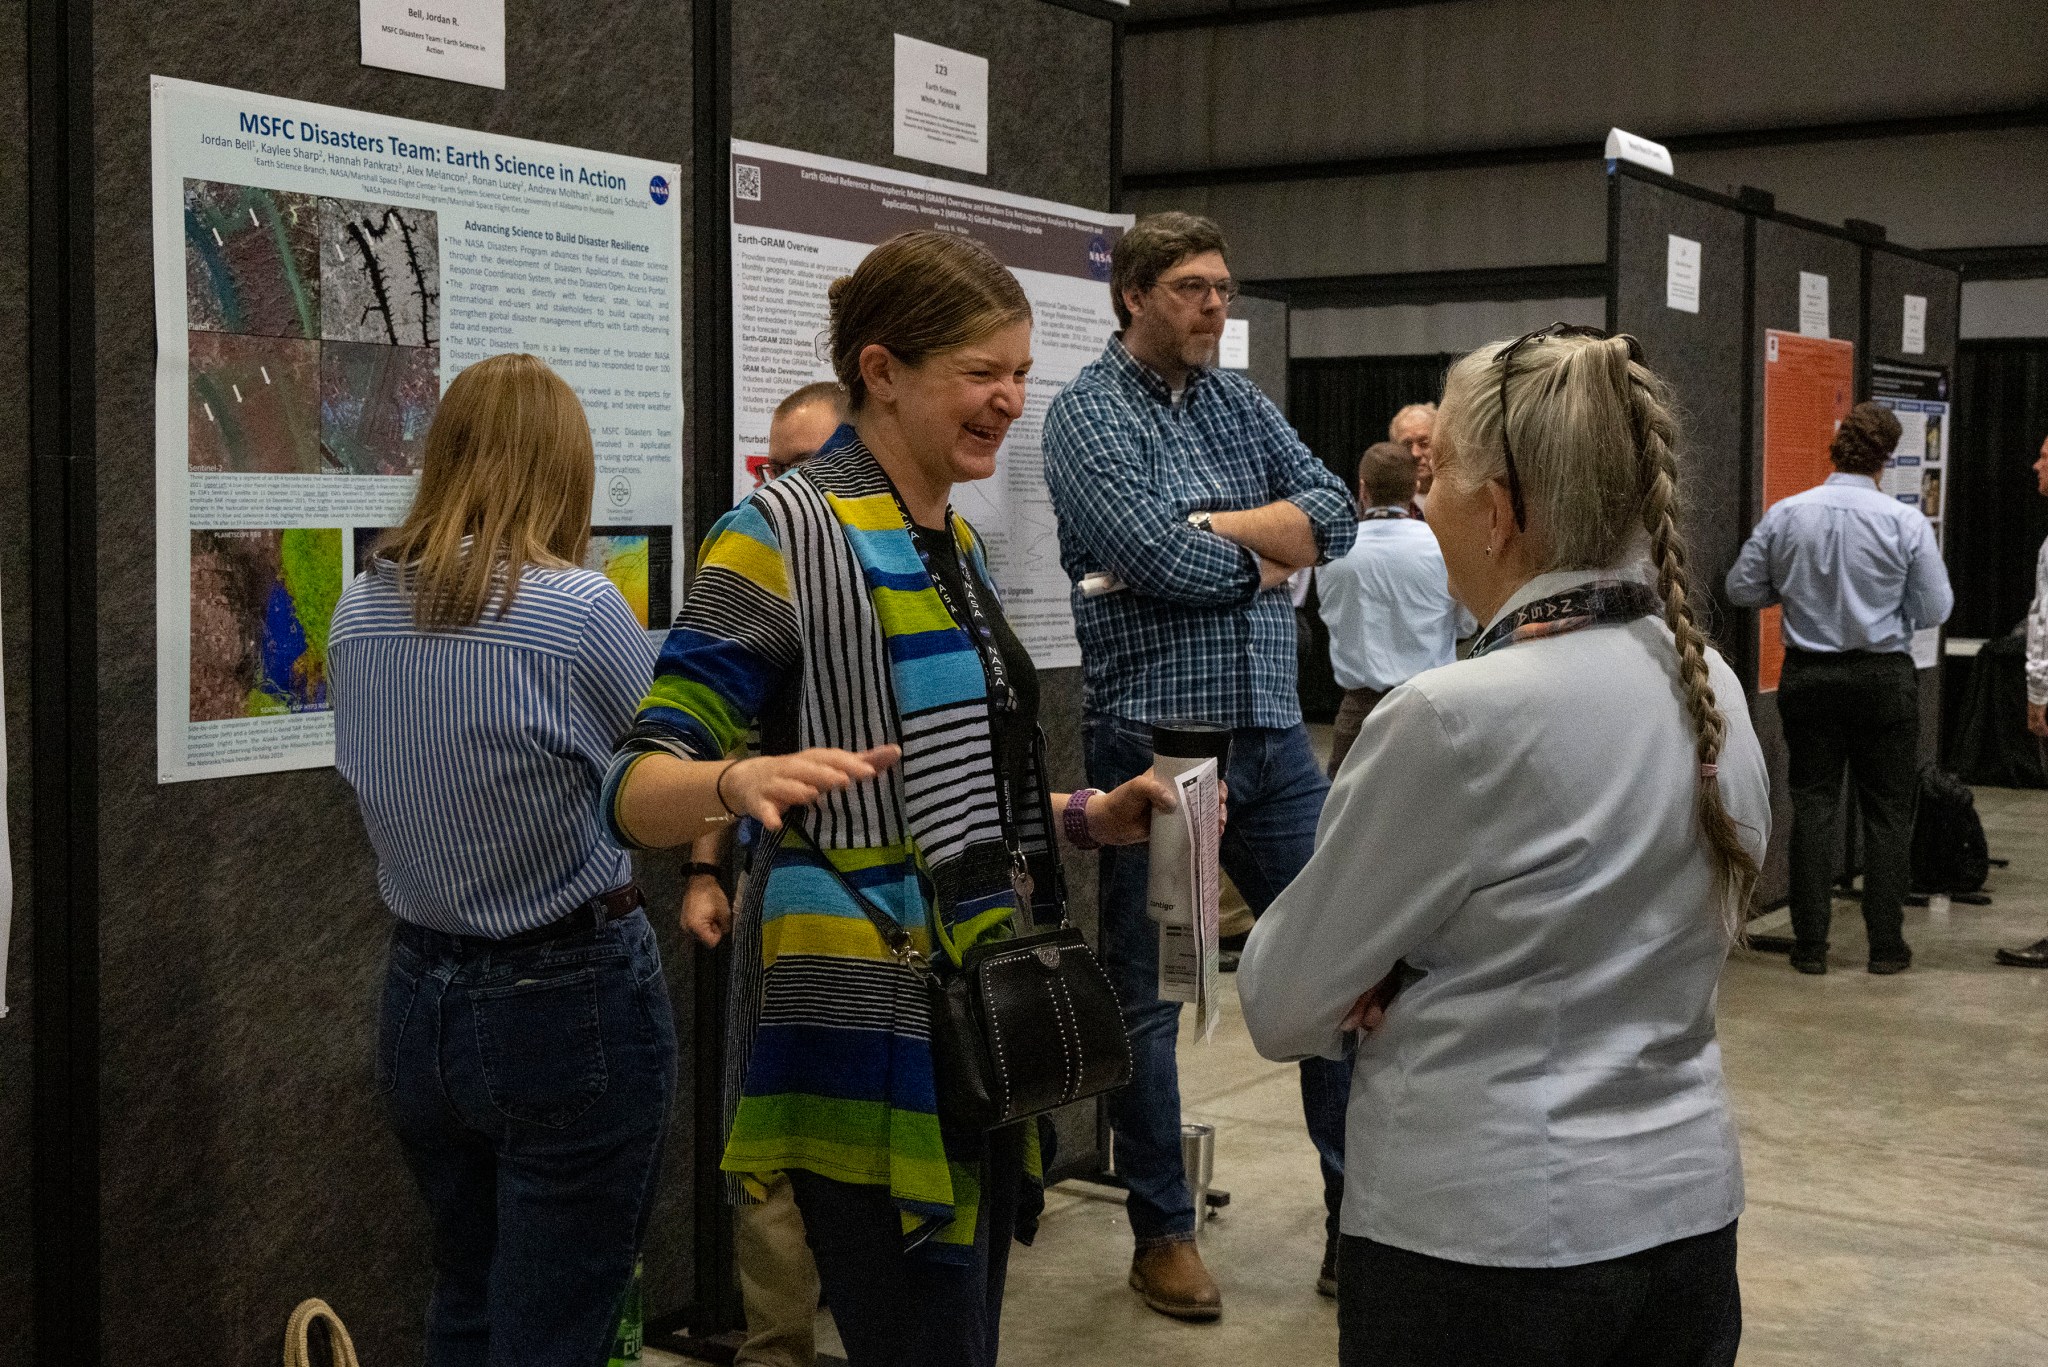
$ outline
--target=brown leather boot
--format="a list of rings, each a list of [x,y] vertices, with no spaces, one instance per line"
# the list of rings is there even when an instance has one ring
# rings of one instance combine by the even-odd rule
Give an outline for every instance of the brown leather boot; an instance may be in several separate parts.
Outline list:
[[[1161,1314],[1186,1321],[1204,1322],[1219,1319],[1222,1310],[1220,1290],[1208,1271],[1193,1240],[1183,1240],[1155,1245],[1136,1252],[1128,1284],[1141,1295],[1148,1307]]]

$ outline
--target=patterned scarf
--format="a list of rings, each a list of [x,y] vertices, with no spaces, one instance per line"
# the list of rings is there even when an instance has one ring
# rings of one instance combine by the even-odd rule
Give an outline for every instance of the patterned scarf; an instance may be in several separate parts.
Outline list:
[[[1627,622],[1663,611],[1663,601],[1655,591],[1637,581],[1595,580],[1530,602],[1499,619],[1481,635],[1472,648],[1471,658],[1478,658],[1501,646],[1570,632],[1594,626]]]

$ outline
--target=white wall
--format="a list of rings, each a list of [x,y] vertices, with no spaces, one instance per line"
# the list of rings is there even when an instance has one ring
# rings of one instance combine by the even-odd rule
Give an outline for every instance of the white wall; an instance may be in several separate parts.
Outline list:
[[[1597,141],[1611,124],[1650,136],[2006,110],[2048,104],[2048,0],[1450,0],[1291,21],[1131,36],[1125,51],[1126,169],[1197,172],[1209,168]],[[1212,215],[1231,237],[1233,273],[1246,280],[1590,263],[1606,258],[1606,191],[1600,162],[1133,192],[1126,207],[1146,211],[1183,208]],[[1885,224],[1893,241],[1928,249],[2034,244],[2048,242],[2048,127],[1678,154],[1679,178],[1728,194],[1745,183],[1775,193],[1779,209],[1829,223],[1853,217]],[[1478,329],[1469,305],[1435,310],[1319,310],[1297,314],[1296,355],[1360,354],[1342,349],[1439,350],[1429,339],[1516,330],[1507,320],[1545,305],[1505,305],[1502,330]],[[1975,287],[1965,296],[1964,335],[2048,335],[2039,290]],[[1132,17],[1202,8],[1207,0],[1137,0]]]
[[[2048,337],[2048,279],[1966,282],[1962,289],[1960,331],[1962,338]]]

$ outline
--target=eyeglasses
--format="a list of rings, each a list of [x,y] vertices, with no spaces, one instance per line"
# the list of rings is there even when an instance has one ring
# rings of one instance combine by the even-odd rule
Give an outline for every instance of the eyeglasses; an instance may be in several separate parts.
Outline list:
[[[1156,281],[1157,286],[1173,291],[1185,304],[1196,307],[1204,306],[1212,289],[1219,297],[1226,307],[1239,295],[1240,287],[1236,281],[1227,277],[1216,281],[1197,276],[1189,276],[1169,281]]]
[[[1524,345],[1554,337],[1586,337],[1606,341],[1614,335],[1594,327],[1555,322],[1526,334],[1503,348],[1495,355],[1501,369],[1499,394],[1501,418],[1501,434],[1509,495],[1518,530],[1526,531],[1525,501],[1510,440],[1507,389],[1513,357]],[[1630,360],[1637,364],[1645,364],[1642,348],[1636,338],[1627,334],[1621,334],[1627,345]]]

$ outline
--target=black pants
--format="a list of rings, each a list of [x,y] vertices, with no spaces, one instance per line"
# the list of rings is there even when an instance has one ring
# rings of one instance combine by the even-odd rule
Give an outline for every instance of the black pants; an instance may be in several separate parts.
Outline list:
[[[1863,823],[1863,910],[1871,958],[1904,958],[1908,952],[1901,931],[1909,868],[1920,726],[1916,671],[1908,654],[1858,652],[1819,654],[1788,649],[1777,699],[1789,755],[1789,780],[1794,806],[1790,856],[1790,900],[1795,939],[1801,952],[1824,952],[1829,938],[1832,886],[1837,869],[1838,828],[1845,767],[1855,784]]]
[[[1329,777],[1333,779],[1356,741],[1366,719],[1386,695],[1385,691],[1363,688],[1345,690],[1335,721],[1332,752],[1327,771]]]
[[[963,1265],[904,1251],[900,1215],[886,1187],[843,1183],[801,1170],[790,1171],[790,1179],[824,1292],[852,1367],[992,1367],[996,1363],[1010,1243],[1016,1233],[1024,1153],[1023,1126],[1012,1126],[988,1135],[975,1239],[969,1260]]]
[[[1421,1255],[1346,1234],[1341,1240],[1339,1278],[1339,1367],[1724,1367],[1735,1362],[1742,1325],[1736,1267],[1736,1224],[1616,1259],[1563,1268],[1507,1268],[1470,1265]]]

